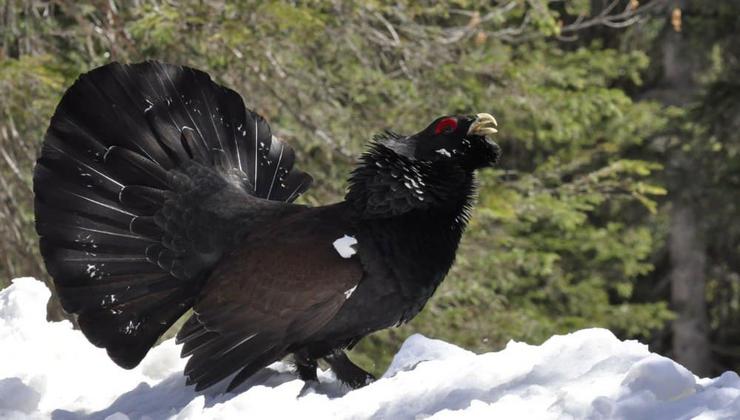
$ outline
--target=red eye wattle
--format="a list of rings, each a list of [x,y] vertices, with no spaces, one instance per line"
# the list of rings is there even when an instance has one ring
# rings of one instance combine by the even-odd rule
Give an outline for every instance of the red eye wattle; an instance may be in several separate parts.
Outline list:
[[[449,133],[454,131],[457,127],[457,119],[451,117],[449,118],[445,118],[439,121],[435,127],[435,134]]]

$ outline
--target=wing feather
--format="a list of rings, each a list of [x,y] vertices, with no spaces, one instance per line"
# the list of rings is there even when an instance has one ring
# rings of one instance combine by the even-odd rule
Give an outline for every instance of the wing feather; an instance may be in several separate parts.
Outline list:
[[[345,291],[354,287],[361,281],[363,274],[362,266],[358,258],[342,258],[333,246],[333,241],[352,230],[335,214],[317,215],[322,209],[306,209],[249,236],[249,242],[221,262],[209,279],[194,307],[195,313],[178,335],[178,341],[184,343],[183,356],[192,354],[185,372],[198,391],[239,372],[229,385],[230,390],[261,368],[283,357],[290,349],[315,339],[315,335],[334,317],[347,299]]]

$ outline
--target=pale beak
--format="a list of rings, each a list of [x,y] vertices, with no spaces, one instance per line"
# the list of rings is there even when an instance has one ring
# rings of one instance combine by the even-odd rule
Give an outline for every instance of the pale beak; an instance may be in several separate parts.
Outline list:
[[[493,134],[497,133],[497,122],[495,118],[490,114],[486,113],[480,113],[476,115],[476,119],[471,125],[469,129],[467,134],[470,135],[484,136]]]

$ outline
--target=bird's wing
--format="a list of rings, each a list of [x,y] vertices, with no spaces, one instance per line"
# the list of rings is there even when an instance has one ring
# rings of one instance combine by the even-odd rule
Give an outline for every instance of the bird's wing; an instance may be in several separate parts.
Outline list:
[[[239,370],[229,385],[230,390],[261,368],[284,355],[289,346],[305,341],[332,319],[360,282],[363,272],[358,256],[341,255],[332,243],[349,232],[345,225],[324,217],[314,218],[310,216],[314,209],[307,209],[305,213],[265,229],[257,235],[250,235],[247,245],[225,259],[211,277],[194,308],[195,313],[178,334],[178,340],[184,343],[182,356],[193,355],[185,370],[189,383],[197,383],[197,389],[207,388]]]

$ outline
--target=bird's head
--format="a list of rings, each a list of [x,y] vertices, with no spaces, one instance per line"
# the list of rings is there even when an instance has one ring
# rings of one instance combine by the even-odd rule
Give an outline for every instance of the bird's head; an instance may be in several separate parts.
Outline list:
[[[372,218],[396,216],[415,210],[435,209],[454,214],[457,226],[463,226],[469,212],[469,208],[475,189],[474,170],[494,166],[500,155],[500,147],[486,137],[496,133],[497,122],[491,114],[481,113],[473,116],[457,115],[437,118],[428,126],[416,134],[405,136],[390,132],[377,136],[369,149],[362,157],[358,166],[352,173],[349,190],[346,199],[354,205],[363,216]]]
[[[416,162],[445,163],[458,166],[470,171],[491,166],[495,164],[500,156],[500,147],[487,137],[497,132],[497,120],[489,113],[480,113],[475,115],[461,115],[445,116],[437,118],[423,130],[413,135],[405,137],[398,136],[387,139],[385,146],[402,156]]]

